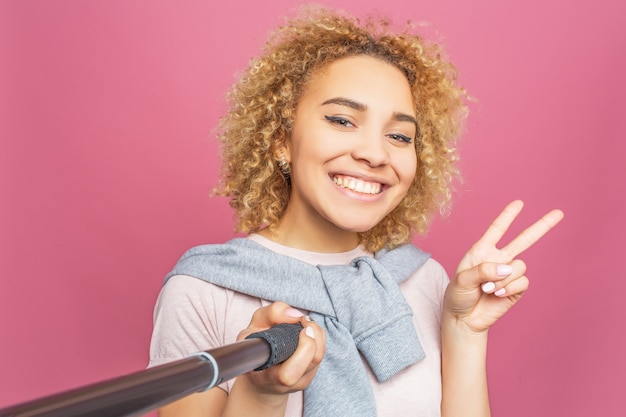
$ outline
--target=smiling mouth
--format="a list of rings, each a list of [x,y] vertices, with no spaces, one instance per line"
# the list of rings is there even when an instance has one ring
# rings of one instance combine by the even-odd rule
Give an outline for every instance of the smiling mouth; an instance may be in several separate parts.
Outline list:
[[[335,175],[333,176],[333,180],[339,187],[351,190],[359,193],[368,194],[379,194],[382,189],[382,183],[370,182],[366,181],[352,177]]]

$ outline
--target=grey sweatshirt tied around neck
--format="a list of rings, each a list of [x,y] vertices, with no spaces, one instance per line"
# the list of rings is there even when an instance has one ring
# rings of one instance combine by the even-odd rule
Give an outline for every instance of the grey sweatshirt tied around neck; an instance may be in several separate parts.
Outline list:
[[[207,281],[222,287],[270,301],[283,301],[294,307],[309,311],[311,318],[326,331],[326,352],[314,379],[304,393],[304,417],[376,417],[376,406],[373,393],[361,355],[366,360],[379,382],[385,381],[403,369],[423,359],[425,355],[412,322],[412,311],[402,295],[398,285],[424,264],[430,256],[410,244],[378,252],[374,257],[364,256],[355,258],[349,265],[314,266],[290,257],[278,254],[249,239],[237,238],[223,244],[197,246],[187,251],[167,276],[166,280],[175,275],[186,275]]]

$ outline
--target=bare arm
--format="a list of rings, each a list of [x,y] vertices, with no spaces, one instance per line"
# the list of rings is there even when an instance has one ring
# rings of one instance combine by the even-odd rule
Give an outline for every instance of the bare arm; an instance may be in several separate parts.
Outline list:
[[[516,257],[537,242],[563,218],[561,210],[552,210],[501,249],[495,247],[523,207],[522,201],[514,201],[506,207],[487,230],[483,236],[468,252],[461,261],[454,278],[446,291],[442,316],[442,417],[489,417],[490,413],[486,371],[487,336],[489,328],[513,306],[528,288],[529,281],[526,275],[526,265]]]

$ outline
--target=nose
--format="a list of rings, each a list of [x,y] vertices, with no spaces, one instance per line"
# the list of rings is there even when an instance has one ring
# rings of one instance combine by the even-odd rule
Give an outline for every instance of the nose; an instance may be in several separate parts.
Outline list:
[[[389,154],[386,148],[386,141],[384,135],[382,134],[364,132],[360,139],[354,142],[354,147],[352,151],[352,157],[356,160],[362,161],[373,167],[383,166],[389,162]]]

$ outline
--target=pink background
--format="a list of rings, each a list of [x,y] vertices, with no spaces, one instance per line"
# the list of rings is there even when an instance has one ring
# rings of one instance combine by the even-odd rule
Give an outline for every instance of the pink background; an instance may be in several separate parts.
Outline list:
[[[267,33],[299,1],[243,2],[124,0],[1,0],[0,11],[0,407],[142,369],[147,363],[152,311],[163,277],[184,250],[199,243],[220,242],[232,236],[231,214],[225,201],[206,197],[217,173],[216,145],[212,131],[223,108],[225,90],[258,49]],[[451,274],[460,256],[508,201],[520,197],[528,204],[516,231],[550,208],[561,207],[567,214],[563,224],[525,255],[532,287],[519,306],[492,329],[488,365],[493,408],[495,416],[622,416],[626,369],[623,300],[626,284],[623,278],[625,189],[626,73],[626,3],[620,0],[585,2],[529,0],[514,3],[483,0],[453,1],[352,0],[323,2],[362,13],[379,10],[401,21],[409,18],[431,23],[423,32],[444,41],[467,89],[476,98],[461,146],[464,182],[458,186],[452,215],[436,222],[427,238],[415,241],[439,259]]]

